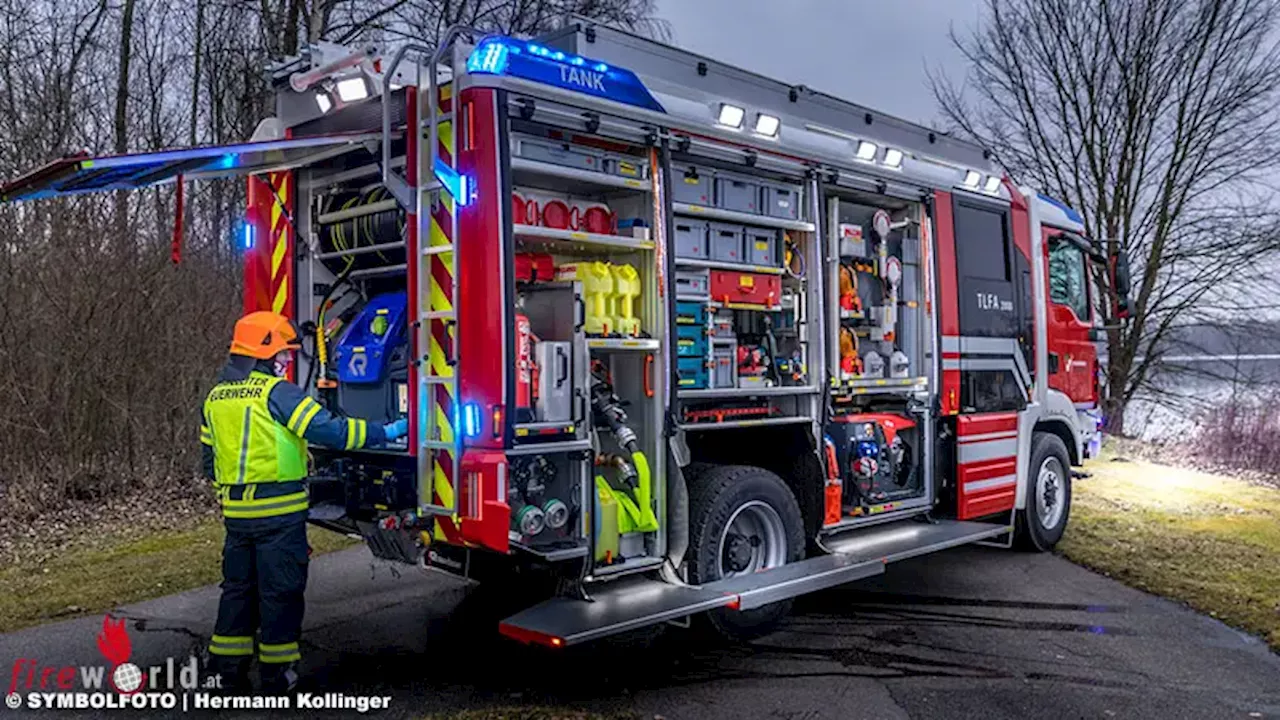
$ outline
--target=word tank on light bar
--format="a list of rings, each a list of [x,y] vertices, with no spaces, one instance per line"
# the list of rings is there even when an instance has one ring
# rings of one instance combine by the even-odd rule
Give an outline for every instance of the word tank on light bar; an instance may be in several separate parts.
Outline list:
[[[480,41],[467,60],[467,71],[474,74],[500,75],[540,83],[658,112],[665,112],[664,108],[649,92],[635,74],[628,70],[597,60],[532,43],[501,36],[492,36]]]

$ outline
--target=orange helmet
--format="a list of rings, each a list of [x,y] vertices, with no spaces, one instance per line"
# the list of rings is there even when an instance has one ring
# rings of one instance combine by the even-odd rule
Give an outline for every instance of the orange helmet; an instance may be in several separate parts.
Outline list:
[[[279,314],[267,311],[259,311],[244,316],[236,324],[230,350],[232,354],[249,356],[260,359],[270,359],[280,352],[287,350],[297,350],[301,348],[298,333],[291,322],[285,317]]]

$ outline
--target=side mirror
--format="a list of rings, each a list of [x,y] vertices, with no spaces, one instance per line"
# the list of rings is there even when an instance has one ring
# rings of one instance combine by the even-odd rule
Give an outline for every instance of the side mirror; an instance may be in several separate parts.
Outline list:
[[[1112,285],[1117,301],[1114,311],[1115,317],[1122,319],[1129,317],[1131,285],[1131,273],[1127,254],[1122,248],[1111,256],[1110,265],[1110,270]]]

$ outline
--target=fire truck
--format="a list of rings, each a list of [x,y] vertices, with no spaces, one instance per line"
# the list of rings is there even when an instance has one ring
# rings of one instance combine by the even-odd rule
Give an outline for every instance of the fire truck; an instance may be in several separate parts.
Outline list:
[[[248,207],[232,241],[244,256],[244,311],[270,309],[291,317],[308,340],[289,377],[332,409],[377,422],[407,417],[411,431],[403,445],[366,450],[311,448],[310,524],[362,538],[375,557],[495,583],[510,576],[555,578],[554,590],[499,623],[500,632],[519,641],[561,647],[666,625],[700,624],[737,639],[775,628],[797,596],[884,573],[895,562],[967,543],[1052,550],[1069,522],[1073,470],[1097,451],[1100,432],[1098,342],[1104,305],[1089,277],[1102,265],[1125,306],[1129,265],[1117,243],[1089,239],[1077,211],[1005,175],[980,146],[799,85],[788,84],[579,17],[571,17],[556,31],[530,41],[453,27],[434,48],[408,42],[395,50],[317,44],[270,68],[276,108],[246,143],[104,157],[66,156],[2,186],[4,202],[176,184],[197,180],[245,177]]]

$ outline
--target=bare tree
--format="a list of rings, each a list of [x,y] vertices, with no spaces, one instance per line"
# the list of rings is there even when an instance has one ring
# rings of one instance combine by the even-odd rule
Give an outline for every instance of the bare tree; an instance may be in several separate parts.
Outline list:
[[[1104,405],[1110,432],[1123,432],[1125,406],[1148,384],[1171,329],[1190,321],[1236,316],[1276,307],[1273,264],[1279,244],[1267,180],[1280,163],[1280,56],[1274,41],[1280,9],[1272,0],[987,0],[984,25],[971,35],[951,39],[968,60],[968,77],[960,83],[935,73],[932,86],[945,118],[959,133],[984,143],[1015,178],[1032,183],[1081,211],[1089,236],[1104,240],[1112,253],[1123,242],[1134,262],[1135,276],[1131,318],[1119,323],[1112,313],[1116,298],[1108,272],[1100,268],[1094,275],[1107,325],[1108,361]]]
[[[232,238],[245,206],[243,179],[191,184],[184,195],[182,263],[170,262],[169,245],[177,211],[172,187],[106,195],[0,204],[0,368],[0,508],[10,518],[61,507],[70,499],[89,500],[143,490],[150,504],[181,487],[202,497],[203,484],[190,480],[198,465],[200,404],[226,355],[227,339],[240,308],[242,259]],[[94,154],[154,150],[178,144],[243,142],[274,108],[262,71],[269,59],[297,52],[302,43],[324,40],[345,42],[367,32],[434,43],[437,29],[460,19],[490,30],[529,34],[549,29],[567,11],[577,12],[641,32],[653,22],[653,0],[192,0],[0,0],[0,178],[8,179],[65,154],[84,151]]]

